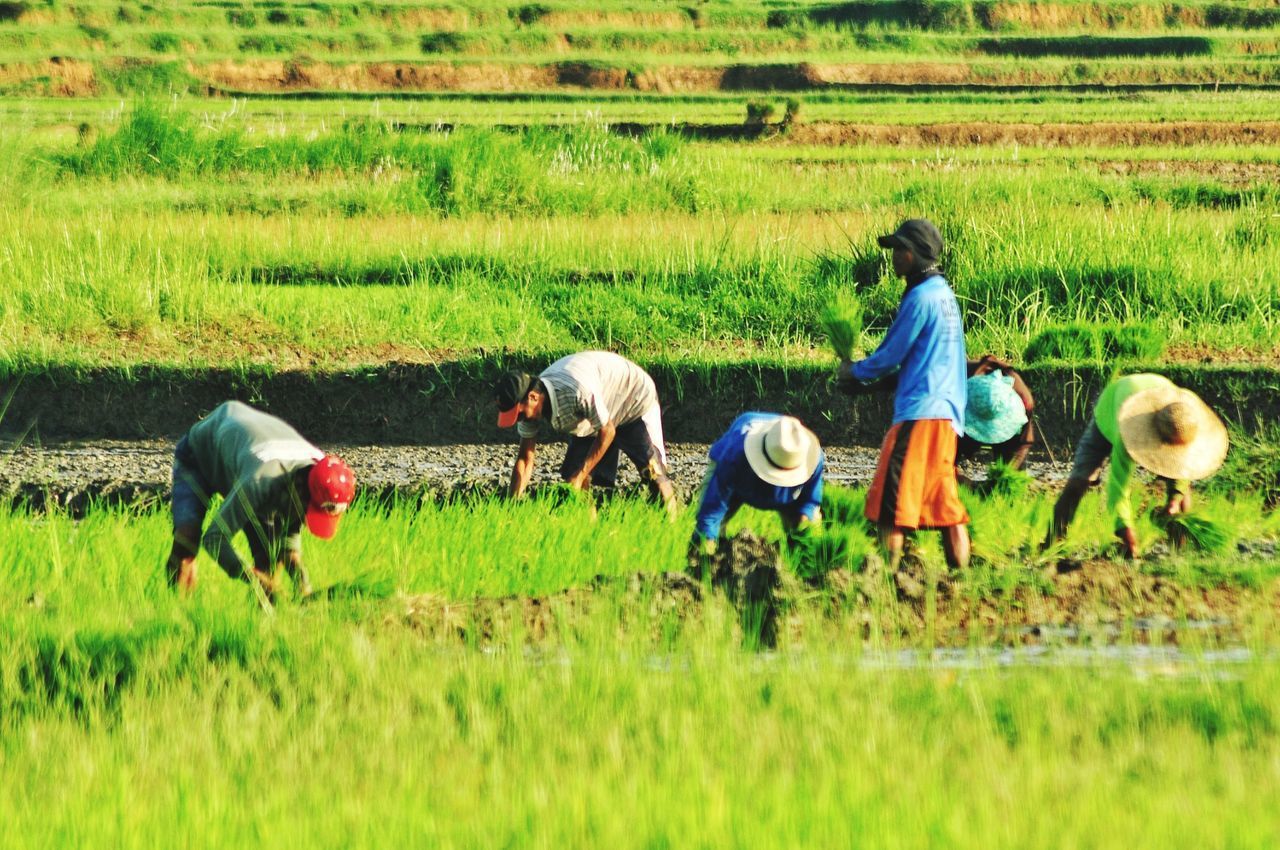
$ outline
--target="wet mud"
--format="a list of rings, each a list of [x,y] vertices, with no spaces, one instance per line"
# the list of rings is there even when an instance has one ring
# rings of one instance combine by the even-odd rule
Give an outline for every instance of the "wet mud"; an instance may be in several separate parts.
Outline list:
[[[79,514],[93,505],[153,506],[165,502],[170,491],[173,442],[165,440],[70,442],[0,449],[0,496],[36,509],[57,507]],[[500,493],[506,488],[516,449],[513,444],[459,444],[438,446],[380,446],[324,445],[325,449],[344,457],[355,472],[365,498],[424,497],[446,498],[466,494]],[[877,450],[870,447],[831,447],[827,447],[827,480],[852,485],[868,481],[874,474]],[[692,498],[706,470],[708,444],[668,444],[673,482],[686,499]],[[533,482],[534,487],[556,483],[566,444],[550,443],[539,446]],[[642,492],[637,473],[626,459],[619,463],[619,487],[622,492]],[[1048,464],[1031,467],[1042,475],[1059,475],[1062,470]]]
[[[430,640],[484,646],[517,640],[534,645],[573,639],[599,623],[601,613],[612,613],[620,630],[646,629],[657,644],[708,621],[729,619],[745,646],[766,649],[835,640],[850,645],[920,642],[942,647],[1080,644],[1103,646],[1121,644],[1233,646],[1242,642],[1245,624],[1261,613],[1272,620],[1280,611],[1280,580],[1256,589],[1184,586],[1127,563],[1100,558],[1064,565],[1053,561],[1038,569],[1038,579],[1006,594],[977,592],[961,576],[929,571],[917,561],[890,575],[874,560],[858,572],[842,569],[802,581],[788,569],[778,546],[744,531],[700,570],[599,577],[582,587],[540,597],[483,598],[460,602],[429,595],[396,595],[381,601],[383,626],[414,629]],[[1243,544],[1240,557],[1274,557],[1275,544]]]

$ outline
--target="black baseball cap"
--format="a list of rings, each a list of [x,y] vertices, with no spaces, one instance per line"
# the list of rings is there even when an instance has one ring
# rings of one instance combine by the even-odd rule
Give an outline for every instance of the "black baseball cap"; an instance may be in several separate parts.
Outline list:
[[[880,236],[877,243],[883,248],[904,248],[913,252],[918,259],[925,262],[932,262],[938,260],[943,249],[943,238],[937,227],[926,219],[909,219],[902,222],[894,233]]]
[[[519,412],[516,407],[525,397],[534,385],[536,379],[527,373],[513,370],[505,373],[498,379],[495,385],[495,395],[499,409],[498,426],[504,428],[513,426],[518,419]]]

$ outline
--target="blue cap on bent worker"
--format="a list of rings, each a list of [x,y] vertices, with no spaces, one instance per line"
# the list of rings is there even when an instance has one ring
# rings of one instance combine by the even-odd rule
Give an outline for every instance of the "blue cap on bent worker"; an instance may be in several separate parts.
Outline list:
[[[877,241],[880,246],[886,248],[903,248],[911,251],[920,263],[934,263],[940,258],[944,245],[943,238],[937,227],[927,219],[909,219],[902,222],[893,233],[880,236]]]
[[[1026,425],[1028,418],[1024,403],[1013,388],[1014,379],[997,370],[986,374],[972,377],[966,381],[965,435],[982,444],[989,445],[998,445],[1012,438]]]

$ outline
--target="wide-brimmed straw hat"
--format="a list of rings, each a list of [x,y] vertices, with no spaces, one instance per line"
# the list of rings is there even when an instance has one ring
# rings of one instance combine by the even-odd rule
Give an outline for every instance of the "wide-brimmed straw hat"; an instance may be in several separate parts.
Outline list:
[[[1118,414],[1120,437],[1125,449],[1136,463],[1162,477],[1178,480],[1198,480],[1212,475],[1223,464],[1229,445],[1229,437],[1225,426],[1214,412],[1193,392],[1174,386],[1150,388],[1134,394],[1123,403]]]
[[[744,439],[744,452],[752,469],[764,482],[781,487],[794,487],[805,483],[813,474],[821,460],[821,449],[817,437],[796,418],[788,416],[780,416],[775,419],[757,421],[750,426]]]
[[[1028,420],[1025,404],[1013,388],[1014,379],[997,370],[990,373],[969,378],[966,384],[967,396],[964,427],[965,435],[982,444],[995,445],[1009,441],[1025,426]]]

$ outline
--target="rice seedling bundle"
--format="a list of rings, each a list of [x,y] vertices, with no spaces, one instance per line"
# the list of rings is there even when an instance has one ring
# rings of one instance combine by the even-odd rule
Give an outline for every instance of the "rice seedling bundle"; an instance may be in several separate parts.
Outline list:
[[[1229,547],[1232,541],[1231,534],[1219,523],[1202,515],[1190,514],[1182,514],[1171,516],[1157,513],[1157,522],[1172,540],[1179,541],[1197,551],[1208,553],[1221,553]]]
[[[836,569],[851,568],[852,548],[846,531],[814,531],[807,534],[794,535],[789,538],[788,553],[792,568],[798,577],[804,579],[816,578]]]
[[[863,322],[861,305],[853,298],[844,294],[839,294],[823,309],[820,320],[835,354],[842,359],[852,360],[862,332]]]
[[[1001,461],[996,461],[989,469],[987,481],[987,490],[990,494],[1011,497],[1020,497],[1026,494],[1033,479],[1030,474],[1023,470],[1014,467]]]

